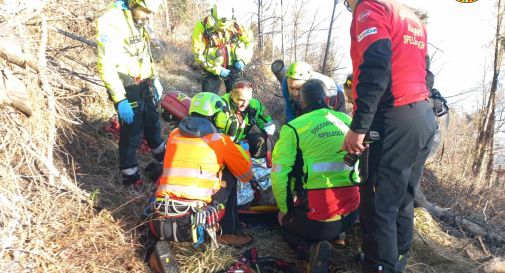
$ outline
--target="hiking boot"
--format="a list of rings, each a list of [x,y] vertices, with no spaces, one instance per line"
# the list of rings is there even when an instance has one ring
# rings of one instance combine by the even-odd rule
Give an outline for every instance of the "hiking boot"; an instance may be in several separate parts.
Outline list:
[[[143,181],[137,168],[137,170],[132,174],[127,174],[127,172],[123,171],[122,172],[121,176],[123,185],[126,186],[134,185],[135,187],[139,187],[143,185]]]
[[[173,257],[170,247],[167,241],[163,240],[157,242],[154,250],[149,260],[149,264],[153,270],[157,273],[179,273],[180,271],[178,265],[176,261]]]
[[[321,241],[311,245],[310,256],[310,273],[327,273],[329,268],[329,260],[331,255],[332,245],[327,241]]]
[[[234,246],[242,246],[247,244],[251,242],[252,241],[252,237],[246,234],[241,235],[235,234],[225,234],[218,237],[217,238],[217,242],[220,244]]]
[[[144,170],[145,172],[152,182],[153,182],[157,181],[160,176],[162,175],[163,169],[163,162],[151,162],[146,166]]]
[[[406,269],[409,256],[408,252],[407,254],[401,255],[399,255],[398,261],[395,266],[395,273],[402,273]]]

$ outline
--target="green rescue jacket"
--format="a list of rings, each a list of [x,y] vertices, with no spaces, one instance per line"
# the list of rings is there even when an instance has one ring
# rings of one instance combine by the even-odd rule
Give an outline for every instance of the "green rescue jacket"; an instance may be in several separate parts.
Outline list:
[[[226,68],[232,66],[236,61],[241,60],[246,64],[249,63],[253,55],[253,35],[251,30],[234,21],[226,31],[218,31],[209,26],[209,22],[214,20],[210,15],[199,21],[195,25],[192,37],[192,50],[195,60],[207,71],[215,75],[220,75],[222,67]]]
[[[99,18],[97,22],[97,53],[98,59],[97,64],[98,72],[106,87],[113,102],[116,103],[126,98],[125,87],[156,76],[155,75],[150,48],[150,39],[147,32],[144,28],[137,28],[134,23],[130,10],[124,10],[119,7],[113,6]]]
[[[347,166],[342,159],[347,152],[340,150],[352,119],[348,115],[325,108],[322,108],[302,115],[281,127],[280,137],[273,150],[272,159],[273,166],[271,175],[273,191],[280,211],[287,212],[292,205],[293,191],[302,191],[314,189],[325,189],[354,186],[349,177],[352,171],[358,175],[357,169]]]
[[[233,127],[237,129],[235,133],[231,136],[235,143],[242,141],[246,137],[253,125],[257,125],[260,129],[260,130],[264,131],[264,124],[272,121],[271,116],[266,114],[265,107],[259,100],[252,98],[249,105],[248,109],[242,114],[243,118],[241,123],[238,114],[238,110],[235,104],[232,102],[230,93],[226,94],[221,97],[230,107],[231,112],[230,121],[225,129],[225,132],[229,132],[229,129]]]

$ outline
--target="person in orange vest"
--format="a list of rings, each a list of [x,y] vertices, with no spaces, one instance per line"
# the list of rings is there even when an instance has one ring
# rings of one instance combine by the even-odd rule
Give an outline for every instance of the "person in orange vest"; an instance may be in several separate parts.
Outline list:
[[[209,92],[203,92],[196,95],[192,100],[189,111],[189,116],[181,121],[179,127],[170,133],[166,142],[167,146],[163,166],[163,172],[156,191],[156,199],[153,203],[158,217],[150,222],[150,228],[152,233],[161,240],[186,241],[192,241],[198,244],[203,242],[202,234],[207,234],[217,243],[233,245],[243,245],[248,243],[253,239],[248,235],[237,235],[239,227],[237,205],[237,180],[241,182],[248,182],[252,177],[250,154],[239,145],[234,143],[230,137],[222,132],[229,122],[229,109],[225,102],[217,95]],[[214,238],[207,228],[216,228],[218,234],[222,232],[221,236]],[[204,230],[197,230],[199,225],[203,225]]]

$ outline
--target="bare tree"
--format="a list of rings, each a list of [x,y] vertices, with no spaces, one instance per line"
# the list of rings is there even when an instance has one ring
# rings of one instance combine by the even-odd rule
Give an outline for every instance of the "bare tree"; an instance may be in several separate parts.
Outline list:
[[[273,2],[272,1],[264,0],[256,0],[257,10],[257,20],[258,42],[258,47],[262,52],[264,45],[264,40],[265,30],[264,25],[265,21],[273,19],[275,19],[275,15],[265,18],[265,15],[271,7]]]
[[[285,55],[284,38],[284,22],[283,5],[283,0],[280,0],[280,9],[281,9],[280,13],[281,19],[281,46],[282,56],[282,60],[285,60]]]
[[[332,14],[329,28],[328,32],[328,36],[326,45],[325,54],[323,60],[322,73],[325,74],[326,69],[326,65],[328,57],[328,55],[331,45],[331,37],[332,31],[335,15],[336,7],[338,3],[338,0],[334,0],[334,2]]]
[[[297,60],[298,58],[297,53],[298,41],[300,29],[300,24],[303,19],[305,1],[303,0],[300,1],[296,0],[293,7],[293,15],[292,13],[293,19],[293,27],[292,31],[293,35],[292,42],[292,47],[294,54],[294,59]]]
[[[314,13],[313,19],[310,27],[307,34],[307,38],[305,47],[304,60],[307,61],[307,57],[310,46],[311,37],[313,32],[319,25],[320,24],[315,24],[319,9],[317,9]]]
[[[504,7],[502,5],[502,0],[497,0],[497,11],[495,41],[494,51],[493,74],[491,85],[487,98],[487,102],[486,106],[483,110],[483,119],[480,123],[474,151],[475,151],[474,161],[472,167],[473,172],[478,175],[480,182],[491,177],[494,157],[495,132],[498,82],[499,75],[501,70],[505,45],[505,38],[503,35],[503,26],[502,21],[505,15]]]

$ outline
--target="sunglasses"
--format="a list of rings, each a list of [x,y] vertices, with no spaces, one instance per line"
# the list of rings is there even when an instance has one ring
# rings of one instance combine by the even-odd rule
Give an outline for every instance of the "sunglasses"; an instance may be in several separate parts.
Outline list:
[[[253,84],[250,82],[239,82],[234,85],[234,89],[251,88],[253,88]]]

